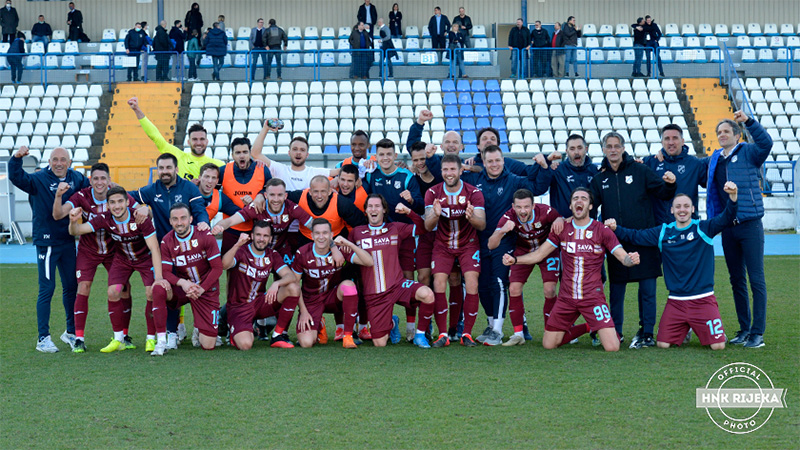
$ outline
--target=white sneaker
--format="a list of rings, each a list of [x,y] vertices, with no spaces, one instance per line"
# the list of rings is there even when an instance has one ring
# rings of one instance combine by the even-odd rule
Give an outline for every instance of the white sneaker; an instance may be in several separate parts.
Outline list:
[[[570,346],[571,345],[573,345],[579,343],[579,338],[576,338],[569,341]]]
[[[166,348],[170,350],[173,350],[178,348],[178,341],[177,337],[178,337],[177,333],[172,332],[168,332],[170,333],[167,333],[167,341]]]
[[[162,356],[166,353],[167,349],[167,344],[163,341],[158,341],[154,349],[151,353],[152,356]]]
[[[502,344],[502,346],[507,346],[524,345],[525,341],[524,337],[516,334],[514,334],[510,336],[509,340]]]
[[[191,340],[193,347],[198,348],[201,346],[199,339],[199,330],[198,328],[194,328],[192,333]]]
[[[416,329],[415,325],[408,325],[407,323],[406,330],[406,338],[408,342],[413,342],[416,333]]]
[[[181,342],[185,340],[187,336],[186,327],[184,323],[179,323],[177,329],[177,338],[179,342]]]
[[[75,348],[76,335],[68,333],[65,331],[60,337],[61,340],[65,343],[69,345],[70,345],[71,350]]]
[[[55,353],[59,351],[59,350],[52,341],[50,335],[44,337],[39,340],[36,346],[36,350],[45,353]]]
[[[224,345],[223,340],[221,336],[217,336],[216,340],[215,347],[221,347]]]

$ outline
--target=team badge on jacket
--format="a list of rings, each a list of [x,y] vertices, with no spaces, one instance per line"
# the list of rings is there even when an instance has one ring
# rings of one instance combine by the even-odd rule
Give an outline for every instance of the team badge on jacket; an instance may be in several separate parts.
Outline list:
[[[633,176],[631,175],[626,175],[625,180],[626,184],[632,184],[633,180]]]

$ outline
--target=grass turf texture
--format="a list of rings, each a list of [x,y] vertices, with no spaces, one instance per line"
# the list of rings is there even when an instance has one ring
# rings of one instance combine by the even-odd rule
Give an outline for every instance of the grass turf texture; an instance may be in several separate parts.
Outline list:
[[[73,355],[58,338],[64,329],[59,287],[53,303],[51,321],[53,339],[62,350],[53,356],[35,352],[36,267],[32,265],[0,265],[0,337],[0,399],[2,407],[1,448],[255,448],[456,448],[796,448],[800,421],[798,315],[800,257],[767,257],[766,263],[769,303],[766,348],[750,350],[732,346],[716,353],[700,346],[695,336],[688,348],[629,350],[626,346],[637,330],[636,288],[630,288],[626,300],[625,345],[618,354],[606,354],[583,335],[579,343],[548,352],[541,348],[541,283],[536,270],[524,293],[534,341],[523,346],[467,349],[455,344],[445,349],[421,350],[407,343],[378,350],[367,343],[357,350],[345,351],[333,338],[333,320],[329,320],[330,344],[309,349],[277,350],[260,341],[247,353],[227,347],[210,352],[192,348],[188,342],[160,359],[144,353],[143,287],[134,277],[134,316],[131,333],[140,348],[110,355],[98,353],[111,337],[105,301],[105,271],[99,270],[91,298],[87,335],[89,352]],[[787,409],[777,409],[765,427],[746,435],[729,434],[717,428],[702,409],[695,409],[695,393],[719,367],[739,360],[757,365],[770,376],[776,388],[788,389]],[[731,337],[738,328],[724,260],[716,258],[717,295],[726,332]],[[659,318],[665,301],[664,282],[659,280]],[[483,316],[476,323],[476,335],[484,326]],[[187,328],[191,330],[191,314],[187,311]]]

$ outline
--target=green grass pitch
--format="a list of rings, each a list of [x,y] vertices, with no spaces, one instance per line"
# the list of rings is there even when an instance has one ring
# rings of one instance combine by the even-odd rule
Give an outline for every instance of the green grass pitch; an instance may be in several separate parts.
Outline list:
[[[520,347],[419,349],[405,343],[378,350],[367,343],[357,350],[347,352],[332,340],[333,328],[329,319],[330,344],[310,349],[276,350],[259,341],[251,352],[240,352],[228,347],[209,352],[192,348],[188,342],[160,359],[144,353],[143,289],[139,279],[134,279],[134,320],[131,333],[140,349],[107,355],[98,351],[111,337],[104,296],[106,276],[100,269],[91,298],[87,335],[88,353],[73,355],[59,339],[64,321],[59,288],[51,312],[52,335],[62,352],[50,356],[35,351],[37,272],[33,265],[0,265],[0,448],[391,448],[710,448],[785,449],[799,447],[800,412],[800,257],[767,257],[766,266],[769,300],[766,348],[750,350],[735,346],[716,353],[700,346],[695,336],[688,348],[629,350],[626,345],[637,329],[636,288],[630,287],[626,300],[625,346],[618,354],[606,354],[583,336],[579,343],[548,352],[541,348],[541,283],[536,270],[525,290],[526,306],[534,340]],[[776,409],[768,423],[753,433],[735,436],[717,428],[702,409],[695,408],[695,393],[719,367],[741,360],[763,368],[777,388],[788,389],[787,409]],[[726,332],[731,336],[738,328],[724,260],[716,258],[717,295]],[[666,296],[662,279],[659,283],[659,318]],[[480,316],[475,329],[481,329],[485,320]]]

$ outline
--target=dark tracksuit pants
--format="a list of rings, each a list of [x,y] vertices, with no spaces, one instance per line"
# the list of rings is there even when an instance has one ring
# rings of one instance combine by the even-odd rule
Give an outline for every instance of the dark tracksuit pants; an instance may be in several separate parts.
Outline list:
[[[503,264],[502,259],[505,253],[513,253],[514,249],[514,241],[510,243],[502,242],[495,250],[489,250],[485,247],[480,250],[481,269],[479,280],[479,299],[487,317],[493,317],[504,318],[508,305],[509,267]]]
[[[656,282],[657,278],[638,280],[639,285],[638,294],[639,324],[644,329],[644,333],[649,334],[653,334],[656,318]],[[624,302],[627,283],[614,283],[610,283],[609,298],[610,310],[615,326],[617,333],[622,334],[624,317]]]
[[[766,322],[767,295],[764,268],[764,231],[761,219],[755,219],[739,223],[733,227],[727,228],[722,232],[722,244],[733,293],[734,301],[740,328],[744,332],[755,334],[764,334]],[[753,300],[752,315],[752,323],[747,288],[747,280],[749,276]]]
[[[51,311],[51,303],[56,287],[55,277],[57,268],[61,280],[62,288],[62,297],[66,318],[66,329],[68,333],[75,334],[74,319],[74,306],[77,290],[76,267],[76,248],[73,240],[56,246],[37,246],[37,257],[39,280],[39,290],[37,304],[37,311],[38,333],[40,338],[50,335],[49,322]]]

